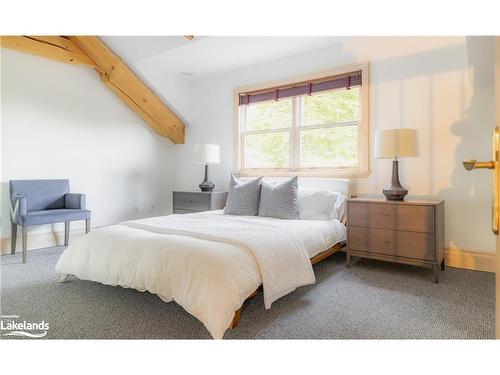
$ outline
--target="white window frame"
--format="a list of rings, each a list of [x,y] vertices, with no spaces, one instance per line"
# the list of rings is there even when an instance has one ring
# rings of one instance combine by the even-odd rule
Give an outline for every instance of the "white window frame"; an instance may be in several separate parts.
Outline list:
[[[369,67],[367,62],[362,64],[350,65],[312,74],[297,76],[282,80],[235,88],[233,94],[233,157],[234,163],[232,172],[242,177],[261,176],[287,176],[296,175],[306,177],[367,177],[370,173],[369,143],[370,135],[369,112]],[[298,168],[300,152],[293,152],[294,149],[299,150],[300,144],[299,131],[294,131],[290,128],[256,131],[251,133],[259,134],[269,132],[287,131],[291,133],[290,156],[291,168],[244,169],[244,136],[243,125],[239,103],[239,97],[241,93],[263,90],[288,85],[295,83],[354,72],[361,70],[362,74],[362,84],[360,88],[360,119],[356,122],[358,126],[359,163],[358,167],[352,168]],[[303,101],[296,97],[292,97],[293,118],[292,125],[303,129],[300,116],[298,116]],[[304,127],[308,129],[327,127],[332,127],[332,125],[317,125]],[[342,125],[340,122],[337,126]]]

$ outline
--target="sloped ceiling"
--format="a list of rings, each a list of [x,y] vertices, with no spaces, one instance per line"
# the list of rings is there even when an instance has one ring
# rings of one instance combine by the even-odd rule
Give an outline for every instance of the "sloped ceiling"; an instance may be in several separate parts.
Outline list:
[[[263,36],[195,36],[193,40],[189,40],[183,36],[101,36],[102,40],[128,63],[140,68],[142,64],[152,65],[166,75],[182,76],[191,79],[197,79],[230,71],[265,62],[271,61],[331,45],[337,43],[342,37],[322,36],[317,37],[309,36],[293,36],[289,37]]]

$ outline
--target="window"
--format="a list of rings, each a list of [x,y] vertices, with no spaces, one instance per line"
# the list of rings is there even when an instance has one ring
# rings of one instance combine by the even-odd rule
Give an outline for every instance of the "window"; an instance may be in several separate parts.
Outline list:
[[[238,89],[235,106],[237,116],[236,133],[236,169],[242,175],[284,175],[288,174],[328,176],[360,176],[368,174],[368,131],[366,118],[367,102],[366,65],[361,65],[346,71],[329,73],[312,79],[250,90]]]

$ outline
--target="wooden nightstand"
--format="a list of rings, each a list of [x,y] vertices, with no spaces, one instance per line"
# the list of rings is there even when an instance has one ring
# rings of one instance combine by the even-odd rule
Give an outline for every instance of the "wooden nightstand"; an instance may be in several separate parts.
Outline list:
[[[404,202],[357,198],[348,200],[347,208],[348,212],[347,229],[348,227],[347,258],[346,266],[350,267],[352,256],[356,256],[421,266],[430,265],[433,270],[433,281],[439,283],[439,268],[444,269],[444,201],[423,201],[409,200]]]
[[[182,214],[198,212],[221,209],[225,207],[228,192],[222,191],[205,192],[197,191],[173,191],[173,214]]]

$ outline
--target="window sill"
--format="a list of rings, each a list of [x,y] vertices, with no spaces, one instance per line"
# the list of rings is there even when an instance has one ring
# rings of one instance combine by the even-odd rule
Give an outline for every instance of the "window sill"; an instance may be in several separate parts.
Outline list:
[[[271,170],[244,170],[235,173],[240,177],[257,177],[261,176],[266,177],[289,177],[293,176],[306,177],[333,178],[367,178],[372,172],[368,170],[320,170],[322,169],[314,170]]]

